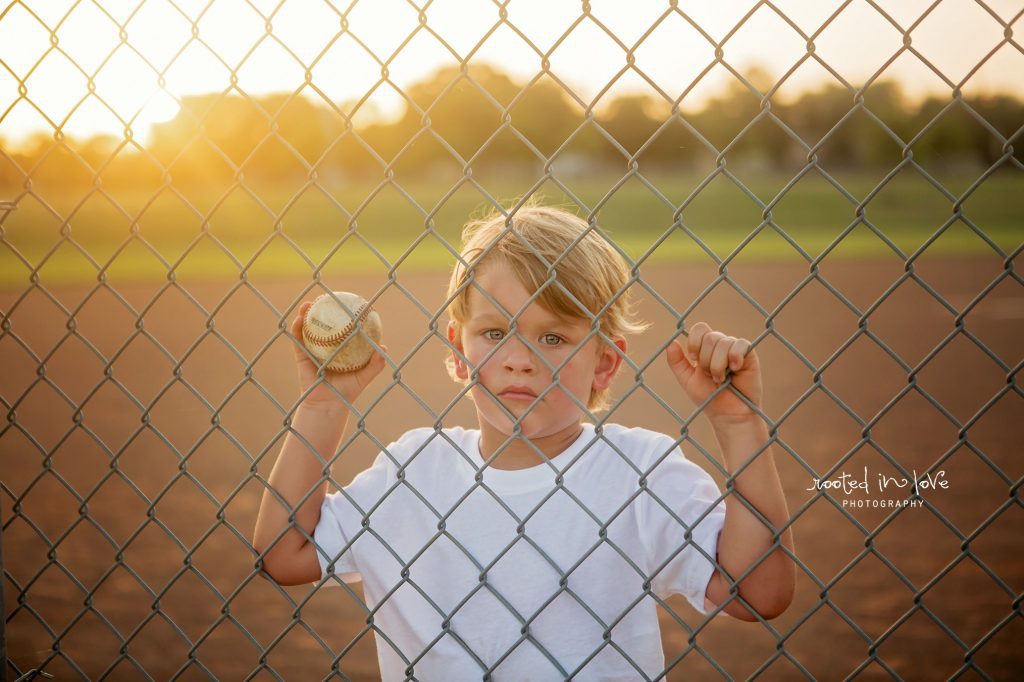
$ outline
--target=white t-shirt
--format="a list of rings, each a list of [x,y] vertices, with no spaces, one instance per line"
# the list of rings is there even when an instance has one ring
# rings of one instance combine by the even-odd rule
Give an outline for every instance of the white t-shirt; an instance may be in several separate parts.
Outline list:
[[[701,614],[709,611],[705,597],[726,509],[713,478],[685,458],[670,436],[644,429],[604,423],[598,435],[595,425],[586,422],[580,438],[549,462],[521,470],[483,469],[481,486],[476,479],[484,463],[479,448],[479,430],[419,428],[407,432],[341,491],[325,497],[314,536],[326,584],[363,580],[365,600],[372,613],[382,679],[457,680],[481,679],[488,669],[493,680],[547,680],[551,679],[612,680],[659,676],[665,666],[655,601],[643,588],[650,575],[651,592],[661,597],[681,593]],[[684,523],[692,526],[693,544],[686,541]]]

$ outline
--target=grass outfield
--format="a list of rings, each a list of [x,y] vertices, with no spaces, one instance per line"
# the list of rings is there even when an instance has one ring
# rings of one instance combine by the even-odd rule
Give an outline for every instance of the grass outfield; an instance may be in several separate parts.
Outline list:
[[[53,213],[29,195],[0,222],[0,287],[21,288],[36,274],[43,285],[96,281],[102,270],[108,281],[165,280],[171,271],[182,279],[293,276],[320,271],[325,275],[387,271],[396,263],[399,271],[449,269],[455,258],[442,239],[457,248],[461,226],[469,216],[480,216],[491,204],[475,186],[425,181],[394,186],[359,183],[330,193],[318,187],[285,186],[181,191],[183,198],[171,192],[117,192],[104,188],[118,205],[98,193],[34,190],[51,205]],[[818,175],[806,176],[780,195],[793,178],[779,173],[742,178],[751,195],[721,175],[695,193],[704,179],[696,176],[652,176],[649,180],[660,196],[635,177],[626,181],[612,177],[566,180],[568,189],[599,216],[599,224],[629,257],[655,263],[736,258],[746,260],[895,257],[894,247],[909,255],[926,245],[930,255],[993,253],[991,246],[959,218],[935,237],[953,215],[954,202],[915,172],[903,172],[875,192],[882,174],[841,176],[848,198]],[[962,215],[1005,253],[1014,252],[1024,239],[1024,189],[1019,172],[993,175],[967,194],[977,174],[942,177],[943,185],[962,200]],[[506,202],[533,189],[533,179],[500,178],[492,182],[477,178],[495,200]],[[545,200],[578,209],[557,185],[549,182],[538,189]],[[769,203],[772,222],[786,233],[788,240],[769,225],[759,230]],[[857,220],[858,203],[863,201],[863,216],[885,239]],[[671,229],[678,211],[686,230]]]

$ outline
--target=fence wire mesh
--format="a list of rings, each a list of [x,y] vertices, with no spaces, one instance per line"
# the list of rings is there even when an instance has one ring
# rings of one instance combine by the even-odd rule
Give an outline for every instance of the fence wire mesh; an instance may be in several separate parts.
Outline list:
[[[1024,56],[1015,32],[1024,8],[1000,11],[980,0],[968,4],[998,25],[1001,35],[960,78],[950,77],[914,44],[915,31],[945,4],[938,0],[910,16],[869,0],[864,5],[902,38],[899,47],[862,83],[852,83],[819,53],[823,35],[840,24],[853,3],[840,3],[811,30],[790,18],[783,3],[756,2],[721,36],[712,35],[683,3],[667,2],[641,33],[625,39],[590,1],[548,47],[515,22],[516,0],[487,4],[494,21],[472,46],[457,46],[431,23],[432,3],[406,2],[416,24],[383,53],[349,19],[366,1],[318,4],[339,26],[320,52],[300,50],[276,36],[275,25],[291,3],[237,3],[238,18],[265,26],[247,50],[229,57],[205,37],[203,19],[215,4],[167,2],[191,34],[162,64],[133,42],[133,21],[147,6],[79,0],[54,13],[30,2],[11,2],[0,17],[10,28],[16,14],[49,37],[50,47],[22,67],[18,47],[0,47],[0,68],[16,85],[0,109],[0,126],[17,106],[35,111],[53,135],[30,163],[10,149],[0,150],[8,180],[0,206],[0,243],[5,265],[0,352],[5,423],[1,431],[5,678],[374,678],[374,641],[395,646],[374,620],[387,601],[370,607],[356,586],[321,594],[334,575],[307,588],[283,588],[260,579],[262,558],[249,541],[260,494],[298,405],[291,376],[288,324],[300,302],[329,289],[362,289],[383,314],[392,351],[384,375],[354,406],[355,426],[324,465],[324,480],[340,488],[404,427],[458,423],[475,416],[464,399],[475,382],[452,394],[438,383],[437,357],[453,350],[444,335],[443,283],[413,268],[422,247],[436,248],[452,265],[460,252],[447,207],[467,192],[485,206],[514,214],[518,207],[488,180],[487,153],[514,140],[533,168],[517,195],[556,191],[633,267],[627,288],[642,295],[644,315],[664,321],[625,357],[618,395],[606,415],[588,413],[600,442],[604,423],[650,417],[721,484],[722,495],[761,513],[735,491],[699,420],[703,407],[682,409],[659,362],[670,343],[717,306],[779,370],[767,370],[769,397],[763,412],[791,507],[800,585],[797,599],[784,617],[749,625],[696,616],[683,601],[655,595],[649,574],[609,538],[608,525],[565,485],[557,466],[554,487],[525,515],[504,507],[521,530],[556,493],[571,498],[597,525],[591,548],[616,551],[645,581],[635,601],[656,600],[667,657],[660,677],[953,677],[1010,678],[1020,673],[1021,602],[1019,420],[1023,281],[1015,269],[1023,232],[1019,212],[1001,233],[978,198],[997,183],[995,202],[1020,192],[1022,118],[993,123],[964,89],[997,55]],[[126,49],[164,84],[187,49],[204,49],[228,73],[229,84],[205,111],[177,101],[187,132],[176,155],[158,154],[139,136],[142,110],[126,113],[105,101],[96,83]],[[500,679],[514,647],[529,641],[550,659],[553,675],[588,679],[587,663],[608,647],[628,658],[609,622],[567,585],[573,571],[530,544],[559,574],[561,586],[536,613],[519,613],[485,576],[528,532],[522,529],[490,564],[467,554],[487,591],[523,625],[521,639],[479,674]],[[806,49],[788,70],[764,84],[727,58],[729,41],[764,12],[776,17]],[[901,491],[916,506],[859,510],[836,488],[807,489],[808,480],[832,480],[869,465],[908,480],[949,475],[950,497]],[[872,89],[900,59],[914,59],[945,87],[948,99],[907,128],[871,106]],[[561,595],[574,600],[609,636],[573,670],[546,652],[528,627]],[[705,42],[713,56],[672,93],[643,70],[636,56],[662,25],[680,20]],[[599,33],[621,51],[621,68],[593,99],[582,97],[551,63],[580,26]],[[803,129],[778,101],[788,79],[809,64],[825,72],[845,96],[844,115],[816,133]],[[729,136],[711,136],[681,104],[711,72],[724,72],[755,104]],[[541,66],[509,99],[495,95],[472,67],[474,55],[498,32],[512,31]],[[647,84],[666,111],[636,143],[602,118],[597,101],[625,73]],[[351,107],[334,103],[313,73],[339,40],[353,41],[380,75]],[[949,177],[914,151],[953,117],[986,139],[985,166]],[[824,156],[853,121],[866,121],[895,153],[867,185]],[[550,148],[516,118],[536,85],[554,84],[581,114],[562,140]],[[430,39],[458,66],[426,100],[390,78],[392,66],[417,41]],[[239,79],[247,61],[268,43],[301,72],[300,82],[270,110]],[[691,183],[669,184],[644,162],[669,131],[683,131],[708,164]],[[386,152],[359,121],[359,108],[381,89],[398,94],[415,126]],[[809,177],[841,203],[840,226],[811,246],[786,220],[819,204],[789,204]],[[469,147],[432,121],[459,89],[473,92],[497,123]],[[329,145],[313,154],[282,130],[286,108],[304,98],[318,100],[338,128]],[[83,12],[98,12],[117,37],[97,63],[79,66],[63,46],[62,29]],[[124,128],[119,140],[99,154],[83,150],[64,131],[76,110],[98,103]],[[76,68],[83,82],[64,116],[33,95],[32,75],[58,58]],[[766,127],[779,137],[779,151],[792,163],[768,191],[741,159],[742,146]],[[628,191],[657,207],[656,231],[638,248],[628,229],[607,231],[603,218]],[[244,101],[260,120],[244,153],[218,144],[213,107],[230,99]],[[692,213],[723,186],[742,213],[740,237],[725,247]],[[201,147],[229,178],[206,203],[176,179],[190,150]],[[369,180],[353,205],[331,186],[332,150],[344,147],[367,159]],[[594,138],[615,158],[616,176],[597,192],[580,191],[577,149]],[[268,147],[278,149],[302,177],[280,202],[252,177]],[[939,216],[918,241],[904,240],[884,206],[917,201],[901,181],[910,174],[925,199],[909,208]],[[402,167],[426,145],[455,178],[427,199]],[[169,197],[197,228],[173,251],[145,228]],[[286,225],[309,218],[298,204],[312,194],[328,208],[327,242],[313,248]],[[245,249],[223,228],[227,204],[241,196],[265,230]],[[153,180],[128,200],[108,177],[126,152],[146,161]],[[450,610],[421,593],[438,615],[437,638],[420,651],[398,651],[410,678],[476,589]],[[396,202],[415,217],[415,233],[365,228],[380,202]],[[40,180],[60,158],[88,179],[79,195]],[[110,210],[105,242],[91,242],[76,226],[96,201]],[[873,260],[835,260],[857,238],[874,243]],[[298,264],[301,277],[267,277],[261,269],[272,258]],[[343,252],[365,264],[366,280],[328,266]],[[778,267],[746,258],[767,243],[787,256]],[[402,558],[401,585],[415,589],[415,556]],[[684,262],[657,258],[681,241],[693,250]],[[636,498],[646,494],[669,511],[636,468]],[[229,279],[196,275],[212,260],[232,274]],[[421,498],[440,528],[458,508],[437,509]],[[87,279],[62,276],[70,258]],[[474,489],[502,500],[480,477]],[[954,253],[967,240],[974,246],[970,259]],[[123,263],[146,263],[125,275]]]

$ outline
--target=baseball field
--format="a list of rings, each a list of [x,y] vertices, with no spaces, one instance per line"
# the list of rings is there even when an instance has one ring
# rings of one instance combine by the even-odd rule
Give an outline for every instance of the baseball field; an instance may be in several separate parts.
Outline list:
[[[287,196],[232,197],[240,206],[195,205],[205,222],[173,197],[166,212],[152,206],[135,222],[157,254],[132,238],[132,220],[103,218],[102,200],[89,200],[66,238],[50,256],[60,224],[28,201],[6,223],[2,258],[0,392],[7,418],[0,430],[0,479],[7,656],[20,673],[41,669],[56,679],[322,679],[336,669],[348,680],[376,678],[376,652],[359,584],[352,589],[280,588],[259,576],[250,537],[265,479],[274,463],[297,392],[290,339],[282,332],[298,304],[330,288],[372,296],[383,321],[390,366],[359,399],[364,429],[353,419],[332,476],[342,486],[407,429],[434,424],[476,426],[474,409],[444,372],[441,309],[451,255],[433,235],[411,247],[426,223],[451,240],[481,195],[442,202],[439,188],[421,187],[414,196],[428,209],[420,213],[393,188],[365,206],[310,197],[280,218]],[[1024,231],[1019,178],[994,178],[963,204],[970,219],[931,239],[952,213],[942,194],[910,178],[868,205],[869,224],[852,225],[857,205],[820,180],[770,207],[772,218],[814,263],[771,227],[744,244],[767,210],[725,185],[693,200],[682,219],[693,234],[676,233],[640,265],[632,292],[650,331],[630,341],[630,360],[615,382],[616,409],[597,418],[677,435],[693,411],[666,369],[663,351],[681,316],[757,340],[766,382],[765,412],[779,425],[773,453],[787,494],[799,563],[797,597],[787,613],[765,626],[718,618],[706,623],[677,596],[660,613],[668,679],[797,678],[1013,679],[1024,669],[1021,548],[1024,404],[1017,378],[1024,346],[1024,289],[1014,268]],[[605,202],[601,222],[629,255],[639,257],[672,222],[673,212],[633,182]],[[712,434],[699,418],[681,448],[723,484]],[[396,267],[386,265],[354,235],[332,254],[348,215],[360,222],[359,234]],[[682,202],[694,188],[682,182],[664,187],[670,201]],[[816,486],[815,480],[866,481],[867,490]],[[188,244],[205,230],[235,255],[232,260],[208,237],[191,251]],[[924,247],[908,266],[872,227],[909,255]],[[920,482],[916,498],[897,484],[909,473]],[[695,242],[694,235],[721,257],[734,255],[723,268]],[[595,185],[584,192],[595,204],[611,187]],[[39,266],[36,286],[21,258]],[[502,200],[530,189],[510,186]]]
[[[315,272],[332,276],[385,273],[394,265],[407,271],[450,270],[463,222],[528,194],[581,213],[594,212],[600,226],[630,258],[651,264],[708,263],[714,258],[763,261],[892,257],[898,250],[909,256],[926,247],[930,255],[960,256],[992,253],[992,244],[1010,253],[1020,245],[1024,199],[1016,172],[995,173],[980,181],[977,173],[953,172],[924,174],[909,169],[895,173],[859,171],[823,175],[815,171],[793,175],[773,171],[732,174],[657,174],[622,176],[606,173],[544,180],[522,175],[477,176],[457,182],[434,180],[357,181],[330,186],[305,182],[124,190],[106,186],[66,192],[60,184],[38,181],[3,223],[5,248],[0,249],[0,285],[17,290],[30,282],[34,272],[45,284],[168,280],[168,273],[180,282],[202,279],[308,278]]]

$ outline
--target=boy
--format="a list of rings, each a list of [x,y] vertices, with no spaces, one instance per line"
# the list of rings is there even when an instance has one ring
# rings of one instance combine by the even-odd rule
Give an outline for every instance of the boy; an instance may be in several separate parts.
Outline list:
[[[701,613],[716,611],[750,621],[778,616],[791,602],[795,578],[790,529],[774,537],[789,517],[770,451],[766,425],[753,408],[762,398],[758,358],[746,342],[695,324],[683,346],[674,340],[666,352],[667,363],[684,392],[711,421],[730,474],[759,453],[735,478],[735,491],[723,499],[710,475],[682,455],[674,438],[645,429],[582,422],[583,414],[607,408],[607,394],[627,349],[624,335],[645,329],[631,319],[624,291],[631,273],[617,252],[582,220],[560,209],[526,206],[507,218],[501,215],[466,225],[462,255],[449,285],[448,372],[469,387],[480,429],[428,427],[407,432],[339,493],[327,496],[324,472],[345,431],[348,413],[339,393],[351,404],[386,364],[380,353],[362,371],[319,379],[316,366],[297,342],[296,357],[304,397],[271,475],[257,519],[254,543],[267,573],[280,584],[363,582],[383,679],[633,679],[658,677],[664,668],[656,601],[679,592]],[[308,303],[303,303],[290,331],[298,339]],[[727,387],[715,394],[728,373],[745,400]],[[767,527],[737,494],[772,525]]]

